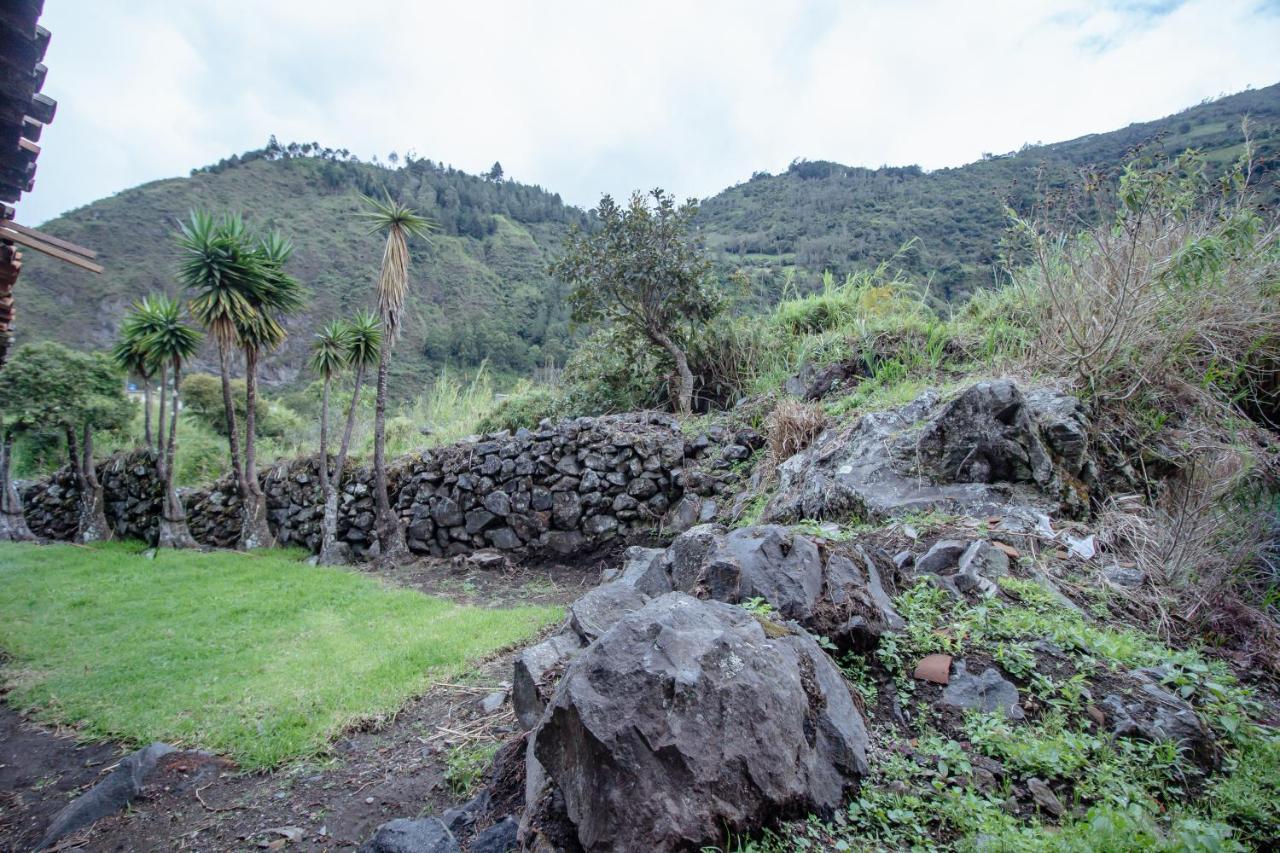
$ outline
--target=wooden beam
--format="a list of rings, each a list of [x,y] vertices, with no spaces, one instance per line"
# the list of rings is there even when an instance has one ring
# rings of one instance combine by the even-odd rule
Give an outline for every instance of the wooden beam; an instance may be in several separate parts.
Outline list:
[[[99,275],[104,268],[80,255],[60,248],[41,239],[37,239],[26,235],[9,227],[10,223],[6,223],[0,229],[0,239],[9,240]]]
[[[88,259],[96,259],[97,255],[95,251],[31,228],[24,226],[12,221],[0,222],[0,228],[10,229],[19,233],[74,253]]]

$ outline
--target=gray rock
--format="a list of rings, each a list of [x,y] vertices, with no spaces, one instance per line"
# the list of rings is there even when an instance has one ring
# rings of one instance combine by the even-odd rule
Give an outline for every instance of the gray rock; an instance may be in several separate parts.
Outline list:
[[[110,774],[87,792],[66,805],[56,814],[36,848],[42,850],[69,834],[91,825],[101,818],[114,814],[125,808],[139,793],[163,756],[175,751],[173,746],[157,742],[126,756]]]
[[[1044,811],[1055,817],[1061,817],[1065,812],[1064,807],[1049,786],[1039,779],[1033,777],[1028,779],[1026,783],[1028,789],[1037,805]]]
[[[957,707],[977,709],[989,713],[1003,710],[1007,718],[1019,720],[1024,717],[1017,688],[1003,677],[995,667],[990,667],[976,676],[967,671],[965,661],[954,662],[949,684],[943,690],[941,703]]]
[[[1214,736],[1189,703],[1164,689],[1159,682],[1161,672],[1150,668],[1132,671],[1128,674],[1137,682],[1131,699],[1127,700],[1116,694],[1108,694],[1100,704],[1114,735],[1132,737],[1158,742],[1172,741],[1207,765],[1216,763]]]
[[[614,579],[630,584],[640,593],[653,597],[672,591],[671,579],[667,573],[664,559],[666,551],[662,549],[631,546],[625,552],[623,565]]]
[[[809,636],[796,633],[769,639],[759,621],[740,608],[670,592],[624,618],[573,660],[533,736],[527,770],[532,784],[543,777],[560,792],[567,813],[585,849],[668,851],[717,841],[725,831],[748,832],[779,811],[822,812],[838,807],[850,785],[867,772],[865,725],[838,670]],[[533,799],[531,809],[545,801]]]
[[[576,528],[582,515],[582,503],[581,498],[577,493],[568,491],[553,492],[552,511],[552,518],[555,527],[561,530],[572,530]]]
[[[1004,552],[984,540],[979,540],[972,543],[961,557],[957,565],[954,580],[957,590],[962,593],[975,590],[988,597],[995,595],[998,590],[996,581],[1009,571],[1009,558]]]
[[[555,553],[569,555],[579,551],[586,543],[586,538],[579,532],[575,530],[564,531],[560,530],[553,530],[545,533],[545,546]]]
[[[509,815],[475,836],[468,845],[468,853],[510,853],[519,849],[517,834],[519,825],[513,816]]]
[[[592,589],[572,603],[569,607],[568,625],[580,636],[584,644],[591,643],[609,629],[627,614],[636,611],[649,601],[649,596],[638,591],[632,584],[619,580]]]
[[[936,510],[982,516],[1020,505],[1048,512],[1080,510],[1077,489],[1068,488],[1041,436],[1041,428],[1016,385],[1007,381],[977,383],[944,405],[932,390],[899,409],[866,414],[847,428],[826,430],[804,451],[783,462],[778,468],[779,488],[762,515],[765,521],[841,519],[852,516],[870,520],[886,520],[913,512]]]
[[[439,527],[454,527],[462,524],[464,520],[461,509],[455,501],[447,497],[440,499],[431,512],[432,519]]]
[[[510,497],[504,492],[498,491],[487,494],[482,502],[485,509],[497,516],[505,517],[511,512],[511,504]]]
[[[359,853],[460,853],[461,848],[449,829],[438,817],[412,820],[403,818],[393,820],[379,826],[372,837],[359,848]]]
[[[482,711],[486,714],[492,714],[502,707],[506,700],[506,692],[499,690],[487,694],[481,701],[480,705]]]
[[[475,821],[484,810],[488,808],[490,797],[489,789],[485,789],[463,805],[445,810],[440,819],[446,826],[450,832],[456,834],[473,825]]]
[[[545,640],[520,652],[514,661],[512,695],[513,707],[520,725],[526,730],[532,729],[541,717],[549,697],[566,663],[581,651],[584,645],[578,634],[572,630],[563,630]]]
[[[486,534],[491,545],[496,548],[504,550],[509,550],[521,547],[523,543],[519,536],[512,528],[504,526],[490,531]]]
[[[1146,580],[1146,574],[1140,570],[1130,567],[1124,567],[1117,564],[1113,564],[1102,569],[1103,573],[1107,580],[1119,586],[1130,588],[1136,588],[1142,586]]]
[[[938,541],[928,550],[924,556],[916,560],[914,568],[918,574],[931,574],[948,575],[953,573],[961,557],[968,547],[967,543],[958,540],[944,539]]]

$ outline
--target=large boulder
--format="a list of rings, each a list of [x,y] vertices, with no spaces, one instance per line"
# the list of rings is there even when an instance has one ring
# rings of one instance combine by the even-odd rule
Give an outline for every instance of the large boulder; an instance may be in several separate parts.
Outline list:
[[[902,628],[902,621],[894,609],[886,582],[895,570],[891,559],[878,549],[854,543],[836,543],[779,525],[757,525],[727,531],[716,525],[699,525],[678,537],[644,577],[649,578],[659,569],[664,569],[672,589],[736,605],[754,598],[764,599],[783,618],[797,621],[812,633],[827,637],[839,644],[867,647],[884,631]]]
[[[762,514],[765,520],[842,519],[886,520],[910,513],[933,510],[981,516],[1020,506],[1055,514],[1080,515],[1088,511],[1088,485],[1094,478],[1088,440],[1088,423],[1078,399],[1052,389],[1037,389],[1025,396],[1011,380],[977,383],[946,402],[934,390],[897,409],[866,414],[847,428],[826,430],[805,450],[779,465],[779,489]]]
[[[623,618],[572,661],[532,739],[527,762],[531,786],[523,828],[525,844],[536,844],[544,810],[561,804],[585,850],[676,850],[714,842],[727,831],[747,831],[774,817],[829,812],[840,805],[849,787],[867,772],[865,724],[840,673],[809,635],[771,624],[769,629],[741,608],[670,592]]]

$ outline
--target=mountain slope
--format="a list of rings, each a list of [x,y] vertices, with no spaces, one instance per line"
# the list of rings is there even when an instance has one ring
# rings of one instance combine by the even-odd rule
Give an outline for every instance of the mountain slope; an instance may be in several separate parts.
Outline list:
[[[961,167],[925,172],[916,166],[864,169],[823,161],[798,161],[780,175],[760,174],[705,201],[700,212],[700,225],[723,267],[749,269],[762,296],[780,293],[785,275],[797,274],[801,290],[826,268],[839,274],[889,258],[912,237],[919,240],[898,260],[908,271],[933,278],[934,293],[949,301],[963,298],[973,289],[990,283],[1006,221],[1004,203],[1025,210],[1040,187],[1064,186],[1084,165],[1112,168],[1123,162],[1134,147],[1154,145],[1174,154],[1192,146],[1204,152],[1212,164],[1223,167],[1238,157],[1243,149],[1242,119],[1250,117],[1250,133],[1264,168],[1256,175],[1271,202],[1280,198],[1273,183],[1280,174],[1280,88],[1279,84],[1260,90],[1248,91],[1203,104],[1166,118],[1056,144],[1028,146],[1016,153],[992,156]]]
[[[583,220],[583,213],[537,187],[481,179],[422,160],[398,169],[312,157],[270,159],[262,152],[253,152],[183,178],[153,182],[92,203],[44,225],[47,232],[96,249],[107,271],[98,277],[41,257],[29,257],[20,288],[19,341],[51,338],[79,347],[105,347],[113,339],[123,313],[133,301],[151,291],[178,292],[173,275],[178,256],[173,232],[191,208],[241,212],[253,227],[280,229],[297,247],[289,269],[311,293],[306,309],[287,323],[291,335],[283,350],[264,363],[264,378],[275,385],[297,380],[312,333],[325,320],[348,315],[357,307],[370,306],[383,243],[356,215],[362,207],[361,195],[391,193],[436,220],[442,228],[429,242],[412,241],[412,284],[400,354],[400,390],[409,391],[445,362],[475,364],[487,357],[496,370],[525,373],[549,356],[562,361],[569,335],[562,291],[545,273],[547,249],[558,245],[569,223]]]

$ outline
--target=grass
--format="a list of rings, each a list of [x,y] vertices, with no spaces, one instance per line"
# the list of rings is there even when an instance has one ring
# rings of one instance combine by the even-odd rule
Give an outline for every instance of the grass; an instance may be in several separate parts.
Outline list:
[[[136,544],[116,543],[96,547],[4,545],[0,549],[0,648],[9,655],[10,704],[33,711],[37,719],[77,726],[85,736],[141,743],[158,740],[225,753],[247,768],[264,768],[324,751],[331,739],[355,722],[392,713],[435,680],[456,676],[478,658],[531,636],[561,614],[557,607],[484,608],[459,606],[412,591],[388,589],[372,578],[348,571],[307,566],[299,553],[159,553],[154,560],[144,558]]]

